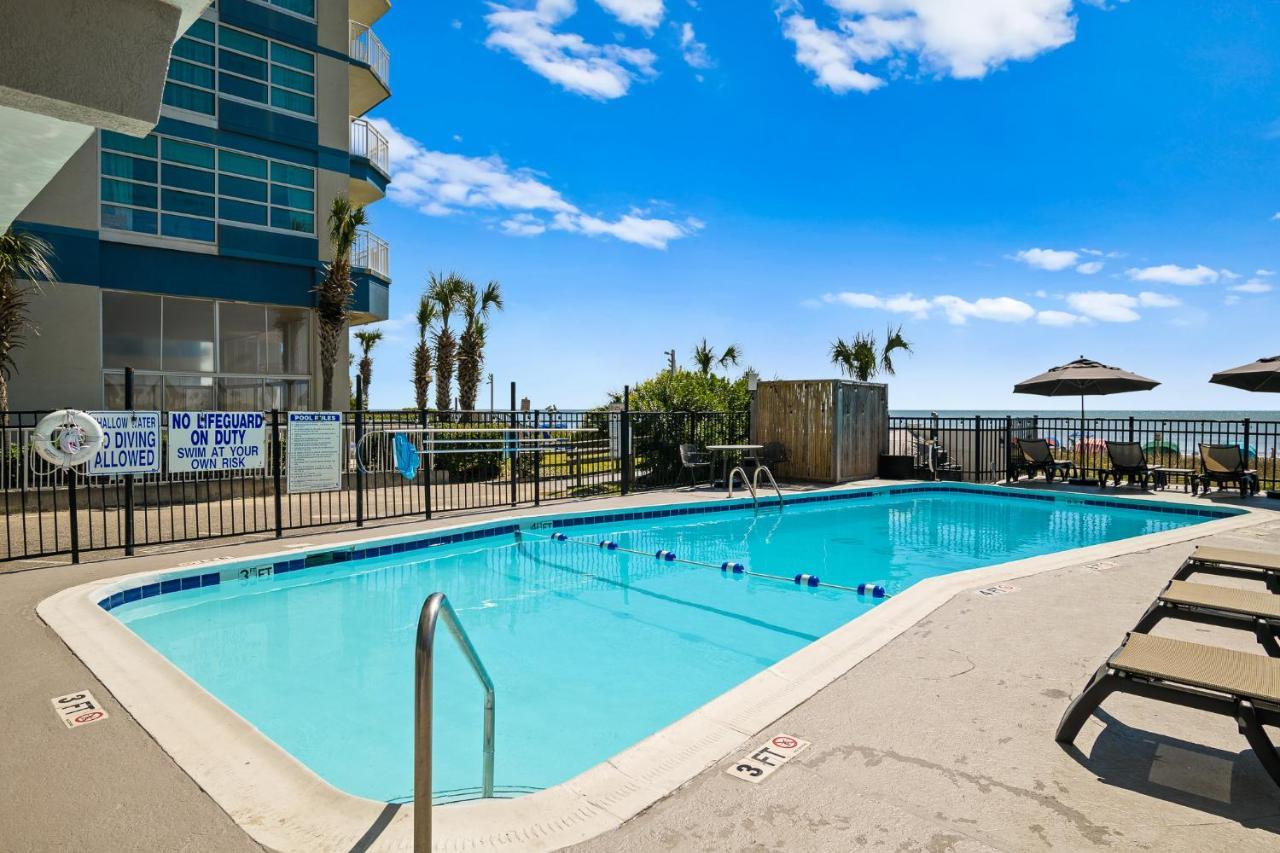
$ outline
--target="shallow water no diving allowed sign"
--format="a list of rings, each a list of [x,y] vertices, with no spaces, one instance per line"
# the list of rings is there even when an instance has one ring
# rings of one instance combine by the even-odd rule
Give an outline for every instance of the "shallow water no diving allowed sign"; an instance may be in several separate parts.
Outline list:
[[[759,783],[809,746],[811,742],[783,734],[778,734],[729,766],[725,771],[730,776],[752,783]]]

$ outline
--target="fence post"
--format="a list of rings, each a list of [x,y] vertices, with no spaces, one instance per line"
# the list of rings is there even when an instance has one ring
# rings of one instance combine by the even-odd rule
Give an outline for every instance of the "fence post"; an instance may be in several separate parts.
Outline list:
[[[516,381],[511,381],[510,386],[510,425],[513,431],[511,435],[511,462],[510,485],[510,497],[511,507],[518,506],[518,470],[519,454],[521,449],[519,437],[519,433],[515,431],[517,427],[517,400]]]
[[[364,519],[364,471],[359,462],[359,451],[361,440],[363,436],[363,378],[357,375],[356,382],[355,409],[354,413],[355,423],[356,473],[356,527],[363,527]]]
[[[282,538],[283,530],[281,484],[282,460],[279,427],[279,410],[273,408],[271,412],[272,471],[274,499],[275,538]]]
[[[135,509],[134,474],[124,474],[124,488],[125,510],[124,528],[125,540],[125,556],[133,556],[135,552],[135,526],[134,515]],[[134,369],[126,366],[124,382],[124,409],[131,412],[134,407]],[[157,448],[158,454],[161,448]]]
[[[70,515],[71,558],[73,564],[78,564],[80,560],[78,535],[79,531],[78,512],[78,492],[77,472],[75,468],[67,468],[68,500]]]
[[[621,466],[620,493],[624,496],[628,495],[631,487],[632,465],[630,434],[631,427],[629,401],[630,387],[624,386],[622,411],[620,415],[620,426],[619,430],[620,442],[620,456]]]
[[[1131,414],[1128,419],[1128,441],[1133,443],[1135,435],[1135,418]]]
[[[1005,483],[1012,482],[1012,471],[1011,467],[1012,463],[1012,416],[1006,415],[1004,450],[1005,460]]]
[[[533,449],[534,458],[533,473],[534,497],[534,506],[540,506],[541,469],[542,445],[537,432],[534,432],[535,442]],[[540,423],[540,411],[535,409],[533,424],[536,430]]]
[[[975,482],[982,482],[983,469],[982,458],[983,432],[982,417],[976,414],[974,418],[975,430],[975,450],[974,454],[975,466]]]
[[[1251,420],[1248,416],[1243,419],[1243,449],[1242,454],[1244,466],[1247,470],[1249,466],[1249,458],[1251,430]]]
[[[432,507],[431,496],[434,454],[430,453],[423,453],[421,458],[424,475],[423,491],[424,495],[425,519],[430,520],[432,516]],[[425,430],[429,428],[428,414],[425,408],[420,411],[420,425]],[[423,450],[426,451],[431,437],[429,433],[425,432],[422,435]]]

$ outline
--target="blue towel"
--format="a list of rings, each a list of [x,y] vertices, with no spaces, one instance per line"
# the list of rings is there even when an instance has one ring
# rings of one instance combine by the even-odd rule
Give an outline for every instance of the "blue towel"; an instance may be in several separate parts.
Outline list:
[[[396,467],[406,480],[413,480],[416,476],[420,463],[418,451],[411,443],[406,434],[396,433],[394,437],[394,450]]]

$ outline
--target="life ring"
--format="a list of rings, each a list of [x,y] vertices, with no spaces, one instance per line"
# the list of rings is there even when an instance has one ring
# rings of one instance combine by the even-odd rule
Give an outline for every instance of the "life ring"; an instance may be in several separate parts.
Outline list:
[[[84,411],[65,409],[52,412],[41,419],[32,431],[30,440],[32,447],[39,456],[50,463],[61,468],[75,467],[91,460],[103,442],[103,431],[98,421]]]

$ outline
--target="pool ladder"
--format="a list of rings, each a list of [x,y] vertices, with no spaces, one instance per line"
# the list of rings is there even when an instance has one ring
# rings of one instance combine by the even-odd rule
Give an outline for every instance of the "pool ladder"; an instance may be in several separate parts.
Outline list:
[[[745,469],[741,466],[736,466],[730,473],[728,479],[728,496],[731,500],[734,496],[734,487],[735,479],[740,475],[743,485],[749,492],[754,504],[758,506],[759,477],[762,473],[767,477],[768,483],[774,490],[778,498],[780,509],[783,504],[783,498],[779,488],[769,468],[763,465],[758,465],[752,478],[748,479]]]
[[[443,592],[435,592],[426,599],[421,610],[417,631],[415,657],[414,778],[414,853],[430,853],[432,841],[432,724],[435,632],[437,624],[442,618],[484,688],[484,727],[482,749],[482,797],[493,798],[494,790],[495,695],[493,682],[454,610]]]

